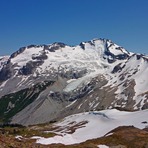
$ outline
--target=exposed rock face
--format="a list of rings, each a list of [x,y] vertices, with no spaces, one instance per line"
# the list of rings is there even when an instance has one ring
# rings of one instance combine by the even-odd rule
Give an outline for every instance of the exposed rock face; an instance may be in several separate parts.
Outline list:
[[[8,64],[9,62],[8,58],[9,60],[9,56],[2,56],[4,57],[0,57],[0,73],[1,76],[0,77],[5,80],[7,79],[8,76],[9,78],[8,73],[10,73],[9,66],[5,66],[7,65],[10,65]],[[3,73],[1,71],[3,68],[5,69]],[[7,67],[5,68],[3,67]],[[0,80],[1,82],[1,78]],[[5,77],[5,78],[4,79],[4,77]]]
[[[13,69],[11,68],[12,64],[8,61],[9,62],[5,65],[3,67],[0,72],[0,81],[4,81],[12,77],[13,75]]]
[[[14,52],[10,57],[11,58],[15,58],[17,55],[22,53],[26,48],[27,47],[21,47],[18,51]]]
[[[148,68],[148,56],[133,54],[127,51],[123,48],[113,43],[112,41],[103,39],[95,39],[87,42],[83,42],[76,46],[72,47],[62,43],[54,43],[50,45],[32,45],[21,48],[10,56],[10,57],[2,66],[0,70],[0,104],[3,97],[7,97],[7,102],[4,109],[6,112],[8,106],[10,113],[12,109],[20,108],[15,100],[12,104],[11,97],[18,94],[21,91],[28,89],[35,92],[39,92],[39,94],[35,97],[31,103],[24,106],[15,114],[8,119],[14,122],[26,125],[46,122],[66,116],[75,113],[93,110],[99,110],[109,108],[121,108],[127,110],[132,110],[148,109],[148,82],[147,78]],[[42,82],[53,82],[55,83],[44,88],[41,87],[33,89],[36,85],[44,83]],[[1,115],[1,120],[4,121],[4,115]],[[30,96],[26,95],[26,99],[30,99]],[[9,108],[10,104],[14,108]]]
[[[50,52],[55,52],[57,50],[61,48],[64,48],[67,45],[63,43],[53,43],[51,46],[48,47],[48,49]],[[47,48],[45,48],[45,46],[44,46],[44,49],[47,49]],[[46,46],[47,47],[47,46]]]

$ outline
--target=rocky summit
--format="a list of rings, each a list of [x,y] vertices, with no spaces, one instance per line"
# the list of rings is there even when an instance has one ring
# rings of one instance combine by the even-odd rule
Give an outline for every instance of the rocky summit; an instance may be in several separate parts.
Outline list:
[[[3,123],[7,122],[25,125],[30,125],[48,122],[53,122],[69,115],[90,111],[96,111],[106,109],[119,108],[117,109],[131,111],[148,109],[148,80],[147,76],[148,72],[148,56],[140,54],[132,53],[114,43],[110,40],[104,39],[96,39],[86,42],[82,42],[76,46],[70,46],[63,43],[55,43],[47,45],[32,45],[21,48],[10,56],[0,57],[0,102],[1,106],[0,111],[0,122]]]

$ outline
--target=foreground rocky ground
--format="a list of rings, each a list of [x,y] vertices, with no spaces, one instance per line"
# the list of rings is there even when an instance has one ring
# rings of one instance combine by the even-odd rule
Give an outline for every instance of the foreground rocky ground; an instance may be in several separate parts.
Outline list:
[[[148,128],[143,129],[143,130],[136,128],[133,126],[125,126],[119,127],[111,131],[104,136],[100,138],[89,140],[85,142],[79,144],[69,145],[55,144],[49,145],[45,145],[37,144],[35,139],[31,139],[31,137],[35,135],[47,137],[51,137],[55,135],[54,133],[46,133],[43,131],[48,130],[53,130],[51,125],[37,125],[39,126],[23,127],[5,127],[0,129],[0,148],[27,148],[25,147],[32,148],[80,148],[95,148],[100,147],[97,145],[105,145],[109,147],[110,148],[148,148]]]

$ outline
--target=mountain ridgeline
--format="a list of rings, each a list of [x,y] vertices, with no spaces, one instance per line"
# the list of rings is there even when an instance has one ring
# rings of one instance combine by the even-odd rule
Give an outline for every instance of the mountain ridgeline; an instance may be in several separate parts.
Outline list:
[[[131,111],[148,109],[148,81],[147,77],[148,69],[148,57],[145,55],[132,53],[114,43],[110,40],[104,39],[96,39],[86,42],[82,42],[76,46],[69,46],[63,43],[55,43],[48,45],[32,45],[21,48],[10,56],[0,57],[0,102],[1,106],[0,113],[0,122],[2,123],[7,122],[28,125],[50,122],[54,121],[72,114],[84,112],[92,110],[98,110],[116,108],[123,110],[129,110]]]

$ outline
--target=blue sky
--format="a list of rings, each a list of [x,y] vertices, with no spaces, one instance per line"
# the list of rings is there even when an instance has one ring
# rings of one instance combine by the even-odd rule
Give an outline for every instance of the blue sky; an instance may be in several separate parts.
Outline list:
[[[0,0],[0,55],[10,54],[19,49],[20,47],[25,46],[32,44],[49,44],[55,42],[63,42],[70,45],[77,45],[82,41],[86,41],[90,40],[94,38],[105,38],[110,39],[114,42],[130,51],[135,52],[148,54],[148,45],[147,47],[148,39],[148,0]]]

